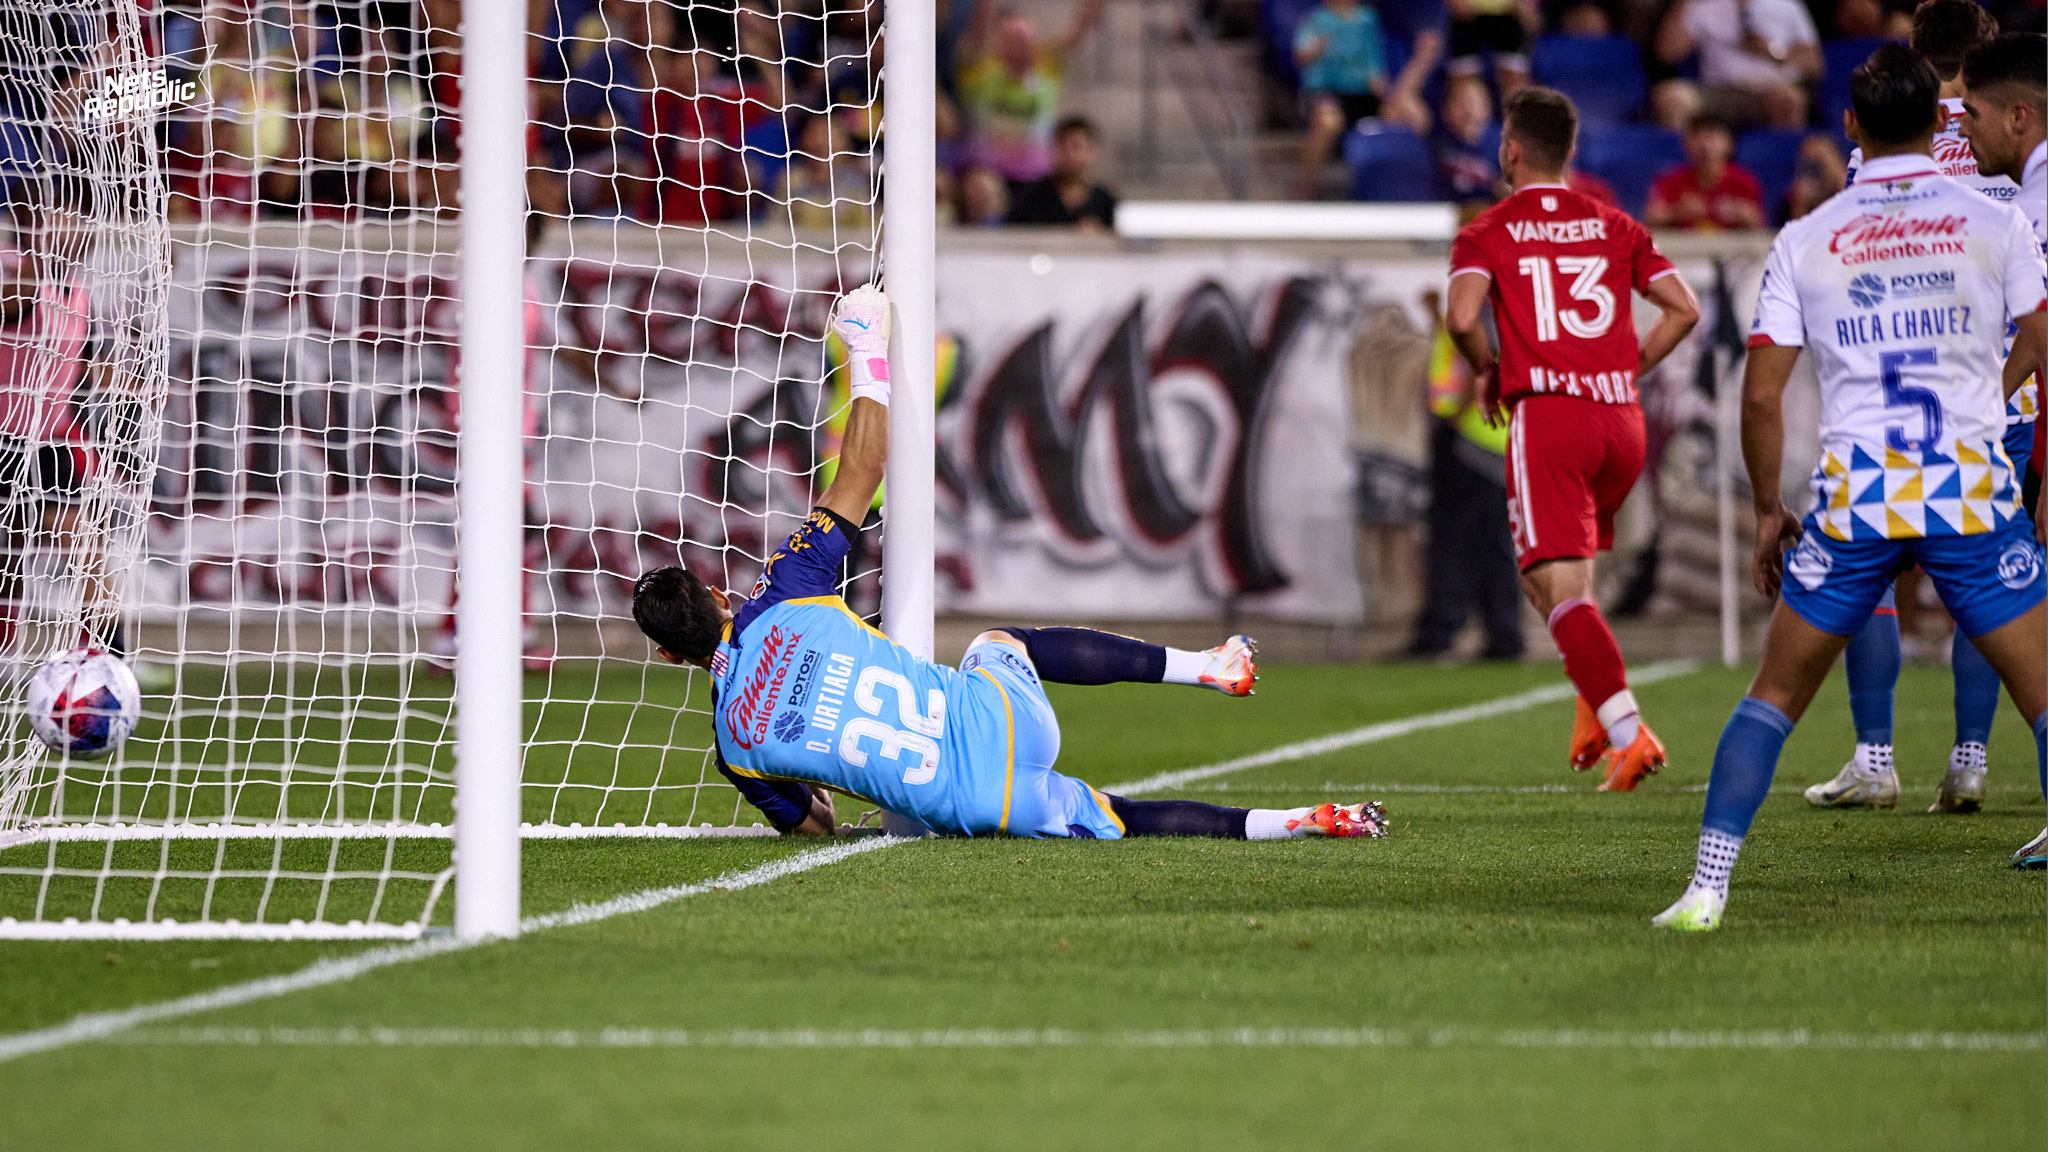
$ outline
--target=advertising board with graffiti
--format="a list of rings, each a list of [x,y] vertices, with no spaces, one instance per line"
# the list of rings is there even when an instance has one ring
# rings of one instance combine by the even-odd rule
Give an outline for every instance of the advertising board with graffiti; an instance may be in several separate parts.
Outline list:
[[[1338,624],[1364,619],[1374,591],[1360,582],[1356,525],[1412,518],[1413,500],[1384,496],[1386,475],[1420,474],[1422,437],[1390,427],[1422,416],[1421,374],[1443,265],[1427,255],[1367,260],[1222,248],[1212,252],[1133,252],[1101,246],[1046,252],[1001,244],[948,248],[939,260],[938,558],[940,611],[1039,619],[1170,619],[1241,613]],[[455,258],[428,252],[325,252],[219,244],[181,250],[173,299],[173,379],[141,597],[145,613],[184,609],[365,611],[441,620],[451,603],[457,432]],[[819,334],[835,294],[866,279],[869,267],[820,252],[775,263],[706,256],[687,269],[647,252],[603,260],[539,257],[529,265],[526,380],[529,613],[622,619],[635,575],[679,560],[723,586],[744,590],[823,485],[842,405]],[[857,609],[874,606],[872,574],[848,586]],[[879,541],[868,539],[852,567],[872,573]],[[515,403],[516,382],[489,382],[489,397]]]

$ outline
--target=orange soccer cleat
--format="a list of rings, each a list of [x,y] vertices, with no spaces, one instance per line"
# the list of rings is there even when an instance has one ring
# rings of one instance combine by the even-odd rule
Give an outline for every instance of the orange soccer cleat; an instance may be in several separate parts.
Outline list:
[[[1633,791],[1644,777],[1657,772],[1666,762],[1665,749],[1649,728],[1639,720],[1639,729],[1636,737],[1627,748],[1614,755],[1612,764],[1603,783],[1597,787],[1599,791]]]
[[[1382,837],[1388,833],[1388,822],[1383,806],[1376,801],[1350,805],[1323,803],[1302,819],[1287,821],[1287,829],[1299,835],[1339,837]]]
[[[1593,708],[1581,697],[1576,697],[1576,711],[1570,751],[1570,766],[1575,771],[1586,771],[1598,764],[1611,750],[1610,741],[1604,726],[1600,722]]]

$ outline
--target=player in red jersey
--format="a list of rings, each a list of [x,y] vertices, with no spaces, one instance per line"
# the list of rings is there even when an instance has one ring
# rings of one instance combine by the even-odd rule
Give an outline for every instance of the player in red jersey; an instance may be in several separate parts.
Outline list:
[[[1489,419],[1498,422],[1512,409],[1507,460],[1507,500],[1524,590],[1547,620],[1580,698],[1570,757],[1573,769],[1587,770],[1612,753],[1613,761],[1600,790],[1629,790],[1664,762],[1664,749],[1639,716],[1619,648],[1593,597],[1593,557],[1612,545],[1614,514],[1634,485],[1644,460],[1645,432],[1634,381],[1666,356],[1698,321],[1698,305],[1691,291],[1640,224],[1614,207],[1571,191],[1565,184],[1577,133],[1577,113],[1569,99],[1554,90],[1527,86],[1508,99],[1500,153],[1501,170],[1515,191],[1460,231],[1452,247],[1447,326],[1482,386]],[[1639,347],[1631,317],[1631,291],[1646,295],[1661,314]],[[1490,300],[1501,339],[1497,363],[1481,321],[1482,308]]]

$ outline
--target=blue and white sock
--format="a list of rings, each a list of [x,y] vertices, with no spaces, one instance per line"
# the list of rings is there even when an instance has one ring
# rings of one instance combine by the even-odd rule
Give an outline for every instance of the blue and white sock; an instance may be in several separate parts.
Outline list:
[[[1736,707],[1719,740],[1708,787],[1695,872],[1692,887],[1708,888],[1725,898],[1729,874],[1742,842],[1768,792],[1783,745],[1794,724],[1781,710],[1761,700],[1746,696]]]

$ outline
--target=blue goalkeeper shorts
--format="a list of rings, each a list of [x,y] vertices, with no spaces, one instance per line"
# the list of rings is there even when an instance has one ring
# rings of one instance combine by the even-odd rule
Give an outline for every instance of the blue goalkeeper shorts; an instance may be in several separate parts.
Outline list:
[[[959,666],[971,686],[985,686],[1000,698],[1006,721],[1004,762],[1008,765],[999,811],[986,813],[974,823],[1018,837],[1122,838],[1124,830],[1106,798],[1082,781],[1053,770],[1061,745],[1058,722],[1033,663],[1022,649],[1006,642],[984,642],[969,649]],[[991,787],[983,807],[992,807],[996,795]]]
[[[1786,556],[1782,592],[1785,605],[1817,629],[1837,636],[1855,635],[1886,595],[1904,560],[1916,561],[1932,582],[1963,635],[1974,637],[1996,630],[2043,602],[2048,593],[2042,550],[2025,518],[2015,517],[1991,532],[1966,536],[1841,541],[1828,538],[1809,514],[1800,543]]]

